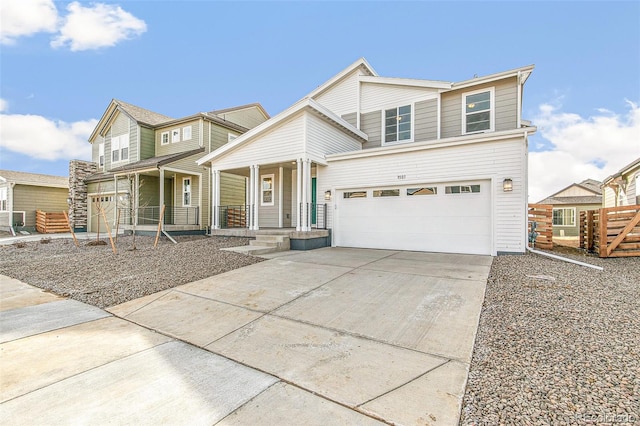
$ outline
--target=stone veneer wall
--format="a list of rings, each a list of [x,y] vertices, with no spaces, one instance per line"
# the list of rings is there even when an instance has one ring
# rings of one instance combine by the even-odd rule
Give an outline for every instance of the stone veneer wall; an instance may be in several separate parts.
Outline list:
[[[71,200],[69,207],[69,219],[71,224],[74,229],[87,231],[87,216],[88,212],[87,197],[87,186],[85,182],[86,177],[97,172],[98,167],[96,163],[79,160],[72,160],[69,164],[69,197]]]

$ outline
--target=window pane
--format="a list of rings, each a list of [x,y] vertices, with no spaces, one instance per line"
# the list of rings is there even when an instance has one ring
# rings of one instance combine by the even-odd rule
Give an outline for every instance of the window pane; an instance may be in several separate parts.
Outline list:
[[[392,118],[395,120],[395,118],[397,115],[397,109],[395,108],[391,109],[389,109],[385,111],[385,116],[387,119]]]
[[[411,139],[411,135],[410,131],[405,131],[407,132],[403,132],[399,133],[398,141],[399,140],[407,140]]]
[[[405,193],[409,196],[420,195],[433,195],[437,194],[437,187],[424,187],[420,188],[408,188]]]
[[[411,123],[409,122],[401,122],[400,124],[399,122],[398,130],[401,131],[410,131],[411,129]]]
[[[351,192],[344,192],[343,194],[343,198],[347,199],[352,198],[362,198],[366,197],[367,194],[366,191],[355,191]]]
[[[399,107],[399,114],[402,115],[410,115],[411,111],[411,107],[412,106],[409,105],[405,106]]]
[[[486,110],[490,108],[490,92],[477,93],[479,94],[470,95],[466,97],[466,113],[479,111]]]
[[[116,162],[119,161],[119,151],[112,151],[112,162]]]
[[[122,160],[127,160],[128,158],[128,148],[123,148],[122,151]]]
[[[263,203],[271,203],[273,200],[272,195],[272,191],[270,190],[265,190],[267,191],[263,191]]]
[[[395,116],[391,118],[386,118],[385,123],[386,126],[388,127],[392,126],[396,126],[398,121],[396,116]]]
[[[445,193],[447,194],[451,194],[460,193],[460,186],[446,186],[445,189]]]
[[[398,189],[387,189],[385,190],[374,190],[373,193],[373,197],[382,197],[399,196],[400,194],[400,190]]]

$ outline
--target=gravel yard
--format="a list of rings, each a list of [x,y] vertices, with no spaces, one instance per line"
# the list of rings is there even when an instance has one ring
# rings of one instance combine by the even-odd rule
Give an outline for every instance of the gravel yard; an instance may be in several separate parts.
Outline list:
[[[494,259],[486,291],[461,417],[461,425],[529,424],[540,425],[589,424],[640,424],[640,258],[606,259],[567,254],[561,255],[604,267],[604,272],[531,254],[521,256],[501,256]]]
[[[6,275],[51,292],[103,308],[117,304],[244,266],[259,262],[260,258],[237,253],[218,250],[222,248],[249,244],[247,238],[207,237],[177,237],[178,245],[161,238],[157,248],[153,247],[154,237],[137,236],[136,241],[136,250],[132,251],[132,237],[119,236],[117,244],[118,253],[114,255],[110,245],[89,246],[87,240],[79,240],[80,247],[76,248],[72,239],[53,239],[0,246],[0,274]]]

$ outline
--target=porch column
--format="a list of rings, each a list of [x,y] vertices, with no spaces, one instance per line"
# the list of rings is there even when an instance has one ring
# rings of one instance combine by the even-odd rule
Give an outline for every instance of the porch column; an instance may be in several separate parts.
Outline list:
[[[301,207],[302,203],[302,162],[301,158],[296,160],[297,165],[296,174],[296,220],[296,231],[302,231],[302,216],[301,211],[302,211]]]
[[[246,227],[250,227],[250,202],[250,179],[249,177],[245,177],[245,215],[246,219],[245,225]]]
[[[115,226],[118,217],[117,214],[119,206],[118,201],[118,193],[117,176],[114,175],[114,199],[116,208],[114,210],[114,220],[113,222]]]
[[[283,167],[279,167],[278,188],[278,224],[279,228],[283,228],[283,198],[284,200],[283,193]],[[275,196],[275,190],[274,193]]]
[[[161,214],[162,210],[162,206],[163,206],[165,202],[164,195],[165,190],[164,183],[164,171],[165,173],[164,167],[160,167],[159,170],[159,215]]]
[[[259,207],[261,200],[260,177],[259,169],[260,165],[254,165],[254,176],[255,180],[254,184],[255,202],[254,230],[259,230]]]
[[[213,202],[213,212],[214,218],[213,225],[214,229],[220,229],[220,170],[212,170],[213,176],[213,181],[212,185],[214,189]]]
[[[255,173],[254,167],[252,164],[250,167],[250,174],[248,182],[248,208],[247,206],[248,212],[248,229],[253,230],[254,217],[254,213],[255,191],[254,193]]]
[[[134,186],[133,191],[135,195],[135,197],[133,201],[134,202],[135,216],[135,222],[134,222],[136,226],[138,225],[139,205],[139,174],[135,172]]]
[[[309,205],[310,183],[311,181],[310,176],[311,170],[310,166],[310,162],[308,159],[304,159],[302,165],[302,203],[302,224],[301,231],[310,231],[309,220]]]
[[[307,224],[307,231],[311,231],[312,227],[312,205],[313,200],[312,189],[312,163],[310,159],[307,159],[307,210],[306,215],[307,221],[306,226]]]

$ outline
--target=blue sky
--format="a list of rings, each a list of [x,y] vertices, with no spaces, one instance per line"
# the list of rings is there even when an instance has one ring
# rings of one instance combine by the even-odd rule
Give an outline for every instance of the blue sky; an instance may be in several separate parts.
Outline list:
[[[537,67],[525,86],[523,116],[538,126],[538,133],[530,138],[530,201],[537,201],[571,183],[587,178],[602,179],[640,155],[640,2],[229,2],[181,1],[53,2],[49,0],[3,0],[0,69],[0,168],[66,176],[70,158],[89,159],[88,136],[113,97],[175,118],[199,112],[259,101],[274,116],[357,59],[364,56],[381,76],[458,81],[532,64]]]

